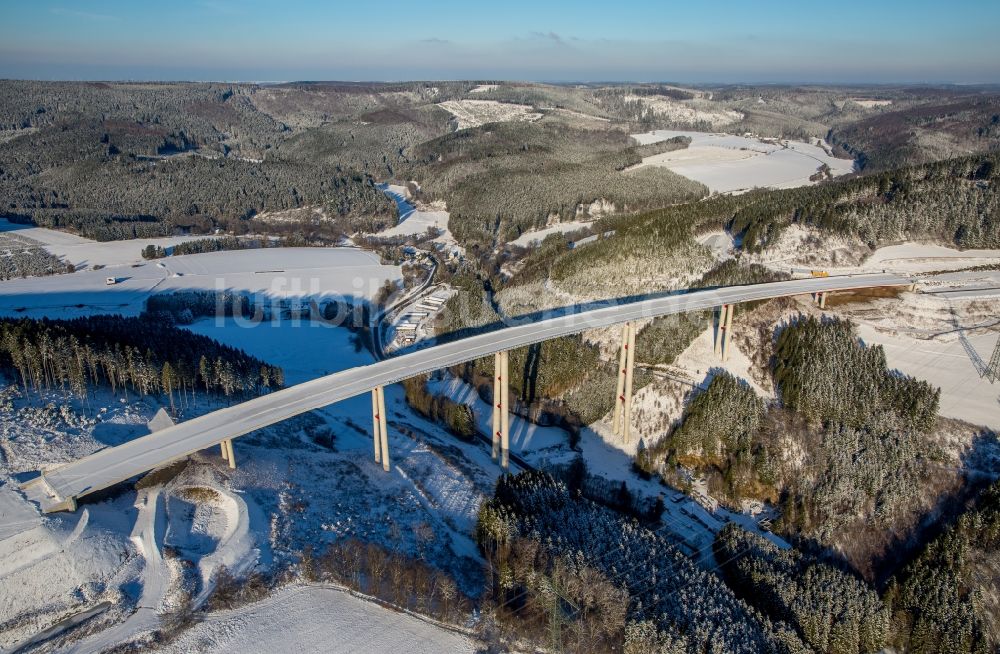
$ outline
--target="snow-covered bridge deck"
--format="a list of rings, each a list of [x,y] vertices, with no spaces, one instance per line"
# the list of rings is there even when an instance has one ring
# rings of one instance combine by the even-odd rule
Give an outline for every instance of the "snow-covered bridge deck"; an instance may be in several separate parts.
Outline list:
[[[25,483],[32,486],[45,511],[73,508],[76,499],[223,442],[289,418],[405,379],[503,351],[589,330],[637,320],[714,308],[723,305],[795,295],[866,288],[909,286],[912,280],[889,274],[800,279],[762,284],[716,288],[635,299],[631,298],[587,306],[568,308],[561,315],[526,318],[517,324],[325,376],[213,412],[114,447],[108,448],[45,473],[42,477]]]

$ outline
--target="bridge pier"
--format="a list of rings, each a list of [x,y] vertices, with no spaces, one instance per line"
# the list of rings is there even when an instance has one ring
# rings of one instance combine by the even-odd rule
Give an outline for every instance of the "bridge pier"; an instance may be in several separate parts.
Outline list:
[[[501,352],[494,353],[492,408],[492,460],[497,461],[500,455],[500,448],[502,435],[501,430],[502,389],[501,358]]]
[[[381,451],[380,428],[378,402],[378,390],[376,388],[371,390],[372,399],[373,433],[374,457],[374,461],[381,464]]]
[[[724,304],[719,307],[718,322],[714,335],[713,346],[715,355],[721,358],[726,319],[729,309],[729,305]]]
[[[626,372],[628,335],[630,328],[628,322],[622,326],[622,332],[618,370],[617,383],[614,399],[614,410],[612,424],[614,435],[620,435],[620,424],[622,413],[622,405],[624,401],[624,395]]]
[[[226,441],[222,441],[220,444],[221,456],[224,461],[228,461],[228,451]]]
[[[634,365],[635,335],[635,323],[629,322],[622,327],[622,345],[620,350],[618,379],[615,398],[615,407],[613,417],[613,433],[622,437],[627,443],[630,439],[631,423],[631,413]]]
[[[383,468],[387,473],[390,469],[390,464],[388,447],[387,424],[384,396],[384,390],[382,386],[378,386],[372,390],[373,424],[374,458],[376,463],[382,463]]]
[[[732,326],[732,321],[735,308],[734,304],[723,304],[720,308],[718,326],[715,334],[714,347],[714,353],[724,362],[729,360],[729,354]]]
[[[492,458],[496,460],[500,458],[501,467],[506,471],[509,467],[509,354],[506,350],[494,354],[494,383],[492,424],[493,428],[492,441]]]
[[[827,292],[818,292],[814,296],[815,301],[818,305],[820,309],[825,309],[827,296]]]
[[[722,345],[722,361],[725,362],[729,360],[732,332],[732,323],[735,310],[735,304],[729,304],[726,319],[726,327],[723,335],[724,339]]]
[[[226,439],[222,444],[226,451],[225,457],[228,462],[231,469],[236,469],[236,465],[233,447],[232,443],[232,439]]]

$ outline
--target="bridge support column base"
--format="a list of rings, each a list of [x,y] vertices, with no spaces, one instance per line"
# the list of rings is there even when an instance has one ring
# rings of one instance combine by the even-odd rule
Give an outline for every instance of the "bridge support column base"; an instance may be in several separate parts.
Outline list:
[[[225,441],[220,444],[221,456],[224,461],[228,461],[228,450]]]

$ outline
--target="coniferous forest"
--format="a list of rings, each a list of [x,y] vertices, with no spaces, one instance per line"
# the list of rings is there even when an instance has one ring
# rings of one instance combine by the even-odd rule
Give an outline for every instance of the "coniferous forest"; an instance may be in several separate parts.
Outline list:
[[[580,652],[608,651],[689,653],[714,652],[763,652],[860,654],[890,647],[921,653],[948,652],[977,654],[996,651],[997,600],[976,577],[992,574],[989,552],[995,552],[1000,531],[1000,484],[995,484],[895,577],[878,587],[859,577],[836,558],[780,547],[731,523],[718,533],[713,546],[717,567],[706,572],[656,533],[628,516],[592,502],[546,473],[529,472],[499,479],[494,497],[481,507],[476,537],[490,564],[489,606],[499,618],[495,628],[511,637]]]
[[[0,319],[0,363],[10,377],[19,381],[27,394],[53,390],[65,390],[84,398],[95,388],[106,387],[115,392],[169,396],[170,400],[185,403],[199,393],[208,393],[237,399],[248,398],[284,385],[282,370],[213,340],[153,319],[102,315],[68,320]]]
[[[529,629],[538,612],[545,616],[551,603],[563,601],[576,608],[573,621],[564,627],[575,651],[605,651],[619,648],[629,652],[804,652],[800,639],[784,624],[775,624],[738,599],[719,577],[703,570],[656,532],[641,526],[628,517],[571,494],[569,488],[545,473],[525,473],[499,480],[494,498],[481,507],[477,538],[492,567],[492,599],[502,614],[521,619],[513,629]]]

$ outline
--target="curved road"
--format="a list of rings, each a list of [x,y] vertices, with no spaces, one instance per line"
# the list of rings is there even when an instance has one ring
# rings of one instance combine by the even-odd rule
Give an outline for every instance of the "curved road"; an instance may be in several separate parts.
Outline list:
[[[71,463],[44,473],[42,509],[47,511],[72,508],[74,499],[113,485],[221,442],[292,417],[369,391],[377,387],[507,350],[595,328],[610,326],[630,321],[708,309],[722,305],[827,291],[910,285],[910,280],[894,275],[860,275],[840,277],[812,278],[743,286],[734,286],[596,304],[595,308],[573,307],[561,315],[524,319],[521,323],[325,376],[204,415],[115,447],[105,449]]]

